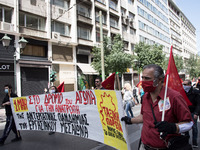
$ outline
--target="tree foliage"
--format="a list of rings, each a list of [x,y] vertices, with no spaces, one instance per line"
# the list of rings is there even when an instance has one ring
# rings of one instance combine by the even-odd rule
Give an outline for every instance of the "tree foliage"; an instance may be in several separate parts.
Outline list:
[[[200,66],[200,62],[197,56],[190,56],[190,58],[189,59],[185,61],[187,72],[190,76],[191,79],[195,77],[196,77],[200,76],[200,71],[198,66]]]
[[[161,66],[162,68],[164,65],[165,55],[162,50],[163,48],[162,46],[154,45],[149,45],[142,42],[139,43],[135,45],[135,49],[134,51],[137,55],[134,66],[136,70],[138,67],[140,72],[141,70],[145,65],[152,64],[156,64]]]
[[[124,52],[124,44],[122,39],[120,35],[119,34],[115,36],[113,40],[112,41],[110,37],[104,37],[103,45],[104,51],[104,59],[105,75],[107,75],[110,73],[114,72],[118,72],[122,73],[126,72],[127,68],[131,67],[132,62],[133,58],[133,55],[129,54]],[[92,53],[94,57],[93,58],[92,66],[100,73],[101,73],[101,49],[98,47],[94,47]]]

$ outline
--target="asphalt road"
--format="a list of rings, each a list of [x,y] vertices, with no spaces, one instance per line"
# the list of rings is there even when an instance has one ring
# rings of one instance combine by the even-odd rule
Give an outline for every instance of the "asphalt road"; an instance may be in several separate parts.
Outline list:
[[[40,131],[21,131],[22,139],[22,141],[16,142],[11,142],[11,139],[15,138],[14,137],[14,135],[12,131],[11,132],[8,138],[3,146],[0,146],[0,150],[116,150],[113,148],[103,144],[96,141],[86,139],[61,133],[56,133],[52,135],[49,135],[48,132]],[[138,124],[140,125],[129,125],[127,126],[128,134],[131,145],[131,149],[133,150],[137,150],[142,126],[142,124]],[[134,115],[137,116],[140,112],[140,106],[137,105],[137,106],[133,108]],[[3,123],[0,123],[0,135],[2,135],[3,131]],[[200,131],[200,122],[198,122],[199,133]],[[200,143],[200,137],[197,142]],[[194,149],[198,150],[198,148]],[[191,130],[190,133],[191,135]]]

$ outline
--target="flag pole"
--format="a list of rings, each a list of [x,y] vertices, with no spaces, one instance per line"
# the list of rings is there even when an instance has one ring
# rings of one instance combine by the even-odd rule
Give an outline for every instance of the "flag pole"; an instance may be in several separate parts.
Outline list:
[[[165,112],[166,98],[167,94],[168,82],[169,74],[167,74],[166,83],[165,89],[164,100],[163,108],[162,117],[161,121],[164,121]]]

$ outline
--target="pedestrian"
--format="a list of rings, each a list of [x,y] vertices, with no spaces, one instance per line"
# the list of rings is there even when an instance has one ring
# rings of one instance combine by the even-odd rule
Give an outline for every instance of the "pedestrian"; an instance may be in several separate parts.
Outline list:
[[[125,111],[128,117],[132,116],[131,117],[133,118],[134,116],[132,111],[132,107],[134,107],[136,103],[131,91],[131,85],[128,83],[127,82],[124,86],[124,95],[123,100],[124,98]]]
[[[133,88],[133,95],[134,99],[138,102],[136,103],[139,104],[138,96],[137,93],[138,89],[135,85]]]
[[[159,65],[151,64],[144,66],[142,76],[142,86],[145,93],[143,97],[142,107],[141,108],[141,112],[139,116],[132,118],[127,116],[120,118],[127,124],[143,123],[141,135],[141,141],[140,150],[152,150],[156,149],[158,150],[163,149],[167,149],[167,148],[175,150],[177,148],[173,148],[173,146],[182,146],[185,148],[186,146],[190,147],[188,142],[188,138],[180,135],[180,133],[188,131],[192,128],[193,123],[191,115],[188,107],[185,100],[180,94],[180,93],[170,88],[167,89],[167,95],[165,110],[165,121],[161,121],[162,116],[164,93],[165,95],[165,88],[163,84],[164,80],[164,75],[163,70]]]
[[[102,78],[98,76],[97,78],[96,76],[95,83],[95,87],[96,85],[95,90],[104,90],[105,88],[101,85],[102,81]]]
[[[15,133],[15,138],[10,141],[14,142],[22,140],[20,133],[16,128],[16,126],[14,120],[14,119],[11,108],[10,98],[18,97],[17,95],[12,92],[12,86],[7,84],[7,85],[4,86],[4,89],[6,94],[2,103],[2,106],[5,107],[6,117],[6,122],[5,127],[3,133],[3,134],[0,139],[0,145],[4,145],[4,143],[8,136],[11,130]]]
[[[189,80],[185,80],[183,83],[183,87],[185,91],[188,98],[192,104],[193,105],[189,106],[190,111],[193,119],[194,125],[192,127],[192,145],[194,148],[198,148],[197,137],[198,139],[198,133],[197,120],[200,113],[200,98],[199,91],[193,88],[191,84],[191,81]],[[189,137],[189,132],[187,132],[186,133]]]
[[[198,79],[196,83],[196,89],[197,87],[200,91],[200,77],[198,77]]]
[[[145,93],[142,87],[141,86],[140,91],[141,103],[142,105],[143,97]]]
[[[51,86],[49,89],[49,93],[52,94],[54,94],[58,92],[58,90],[56,86]],[[51,135],[55,133],[56,132],[51,131],[50,133],[49,131],[49,135]]]

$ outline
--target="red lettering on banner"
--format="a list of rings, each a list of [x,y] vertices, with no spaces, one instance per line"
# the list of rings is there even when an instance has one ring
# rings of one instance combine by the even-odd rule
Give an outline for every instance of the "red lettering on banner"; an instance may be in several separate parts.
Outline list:
[[[20,99],[15,99],[13,103],[14,103],[15,110],[16,112],[21,111],[27,111],[28,110],[27,103],[27,99],[22,99],[24,98]]]
[[[80,105],[81,103],[82,105],[82,101],[81,96],[80,97],[78,90],[76,93],[76,101],[75,103],[76,105],[78,100]]]
[[[91,105],[92,104],[96,105],[96,99],[92,91],[88,90],[90,91],[77,91],[76,94],[76,100],[75,104],[77,104],[79,100],[79,104],[82,104],[82,100],[83,100],[83,104],[85,105],[90,104]]]
[[[44,112],[43,106],[41,105],[35,105],[35,108],[36,112]]]
[[[54,104],[61,104],[63,101],[63,97],[62,93],[56,93],[54,94],[46,94],[45,97],[44,104],[51,104],[49,103]]]
[[[40,103],[40,99],[39,95],[31,95],[33,96],[29,96],[29,104],[39,104]],[[33,101],[32,102],[32,100],[33,100]]]

